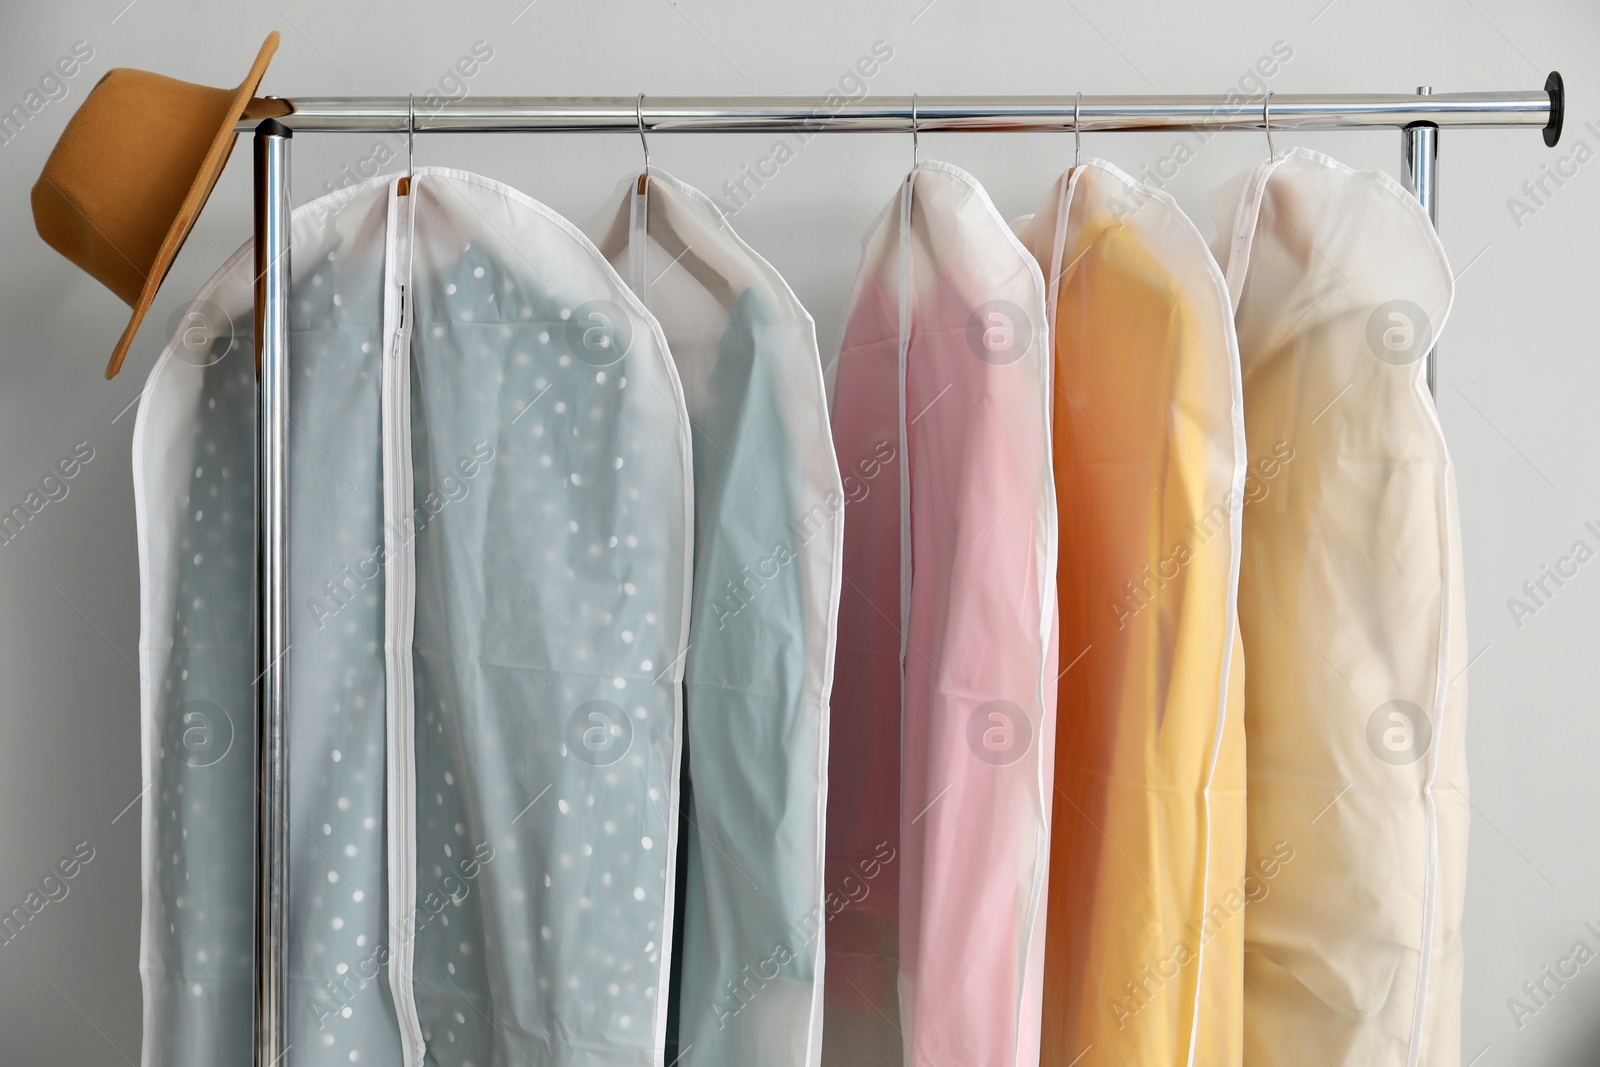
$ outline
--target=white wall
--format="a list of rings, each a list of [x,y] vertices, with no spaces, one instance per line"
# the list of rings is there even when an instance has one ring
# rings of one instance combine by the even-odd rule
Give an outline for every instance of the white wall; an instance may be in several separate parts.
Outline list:
[[[236,84],[268,29],[285,35],[262,91],[288,95],[425,93],[479,39],[495,53],[469,85],[475,95],[823,94],[880,38],[895,52],[869,88],[880,94],[1173,93],[1226,91],[1280,40],[1294,53],[1270,81],[1277,92],[1531,89],[1562,68],[1571,91],[1565,144],[1552,153],[1533,131],[1444,133],[1442,236],[1461,280],[1442,344],[1439,403],[1459,471],[1472,649],[1470,736],[1473,794],[1463,1058],[1479,1066],[1594,1063],[1600,1044],[1600,962],[1589,964],[1519,1029],[1505,1003],[1581,938],[1599,948],[1600,836],[1599,562],[1589,565],[1519,629],[1505,606],[1521,585],[1600,522],[1596,344],[1600,163],[1586,164],[1530,216],[1514,219],[1506,201],[1581,142],[1600,150],[1600,10],[1586,0],[1329,0],[1116,3],[1111,0],[821,2],[497,0],[443,4],[268,0],[241,5],[159,0],[40,3],[0,0],[0,109],[21,101],[55,59],[85,40],[94,58],[0,153],[0,510],[8,509],[81,441],[95,458],[0,554],[0,907],[7,910],[80,841],[95,851],[69,890],[0,951],[0,1059],[13,1066],[136,1062],[139,1044],[137,807],[138,792],[137,579],[129,457],[133,402],[177,308],[249,233],[249,143],[242,142],[116,381],[100,376],[127,309],[36,238],[26,195],[66,120],[100,73],[121,64],[215,85]],[[911,160],[909,137],[866,135],[814,139],[736,217],[741,233],[783,271],[817,318],[825,350],[833,345],[863,234]],[[417,160],[484,171],[584,220],[640,157],[634,136],[438,137],[420,141]],[[1073,152],[1070,136],[924,135],[921,150],[974,171],[1008,217],[1033,210]],[[652,161],[711,192],[771,150],[768,136],[654,137]],[[1209,237],[1208,191],[1266,154],[1260,134],[1228,134],[1211,141],[1168,186]],[[297,137],[293,188],[301,201],[374,151],[375,135]],[[1354,166],[1397,170],[1399,134],[1278,135],[1277,145],[1311,144]],[[1135,173],[1173,151],[1174,135],[1089,135],[1083,147]]]

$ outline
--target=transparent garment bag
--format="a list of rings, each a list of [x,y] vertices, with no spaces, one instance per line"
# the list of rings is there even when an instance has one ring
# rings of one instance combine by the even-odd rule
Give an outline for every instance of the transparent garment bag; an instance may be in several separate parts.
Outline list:
[[[402,753],[392,781],[397,809],[414,812],[413,862],[400,864],[394,912],[411,926],[393,974],[411,1062],[457,1067],[535,1063],[552,1067],[661,1067],[672,915],[683,666],[688,621],[692,508],[689,429],[682,392],[658,325],[578,230],[544,206],[505,186],[462,171],[419,169],[406,197],[396,197],[392,285],[409,279],[390,391],[396,484],[410,491],[391,497],[389,597],[414,606],[410,683],[392,686],[395,733],[414,738],[413,764]]]
[[[1242,512],[1256,479],[1247,480],[1240,374],[1226,285],[1198,231],[1167,195],[1147,189],[1106,162],[1090,160],[1058,179],[1038,214],[1016,224],[1047,278],[1055,363],[1054,462],[1059,508],[1060,677],[1041,1065],[1225,1066],[1240,1063],[1244,907],[1261,889],[1245,868],[1243,661],[1236,610]]]
[[[200,290],[151,374],[140,405],[133,449],[140,552],[144,754],[142,971],[145,993],[143,1060],[147,1067],[246,1063],[251,1055],[254,825],[254,431],[256,398],[251,245],[247,244]],[[385,978],[385,755],[379,408],[383,262],[387,231],[382,182],[369,182],[295,209],[289,309],[292,443],[290,451],[290,788],[289,1065],[393,1061],[400,1055],[394,1013]]]
[[[685,1067],[814,1067],[821,1055],[821,969],[824,919],[822,825],[826,780],[828,693],[831,688],[845,500],[833,448],[813,321],[779,274],[740,239],[708,198],[658,169],[625,180],[586,229],[662,325],[684,389],[694,436],[695,557],[689,645],[685,658],[685,789],[675,1017],[667,1054]]]
[[[1037,1062],[1043,923],[1055,701],[1055,503],[1050,465],[1049,386],[1043,281],[1036,262],[1005,225],[974,178],[944,163],[924,163],[912,172],[868,239],[833,377],[835,438],[841,469],[863,479],[864,493],[847,507],[837,675],[832,708],[828,858],[829,911],[823,1063],[845,1067],[910,1064],[1008,1067]]]
[[[1219,252],[1236,308],[1251,456],[1286,441],[1293,453],[1264,498],[1246,509],[1240,609],[1249,668],[1246,703],[1249,780],[1249,854],[1278,857],[1270,895],[1250,906],[1246,925],[1245,1064],[1451,1066],[1460,1063],[1461,925],[1469,811],[1464,744],[1467,651],[1456,496],[1452,468],[1424,375],[1423,357],[1438,337],[1453,298],[1453,281],[1442,247],[1417,201],[1381,172],[1355,172],[1320,154],[1297,149],[1261,166],[1214,197]]]

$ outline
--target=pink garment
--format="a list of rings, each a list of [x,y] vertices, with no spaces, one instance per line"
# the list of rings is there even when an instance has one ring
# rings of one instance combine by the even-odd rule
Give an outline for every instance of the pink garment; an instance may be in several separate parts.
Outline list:
[[[1036,1062],[1055,695],[1055,509],[1049,445],[1049,370],[1045,360],[1043,283],[1038,269],[971,177],[947,164],[919,166],[869,241],[835,371],[834,433],[846,490],[845,565],[832,722],[828,840],[830,907],[823,1062],[831,1067],[1009,1067]]]

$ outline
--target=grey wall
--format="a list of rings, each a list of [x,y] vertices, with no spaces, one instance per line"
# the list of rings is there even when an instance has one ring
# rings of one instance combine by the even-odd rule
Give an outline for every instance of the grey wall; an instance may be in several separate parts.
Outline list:
[[[99,376],[127,310],[36,238],[26,196],[66,119],[105,69],[131,65],[213,85],[235,85],[268,29],[285,34],[263,92],[309,95],[424,93],[479,39],[495,54],[468,85],[474,95],[823,94],[880,38],[895,49],[871,93],[1224,92],[1281,40],[1294,54],[1269,81],[1277,92],[1535,89],[1551,67],[1565,71],[1571,89],[1567,141],[1552,153],[1534,132],[1447,132],[1442,139],[1443,240],[1461,278],[1442,346],[1439,404],[1459,472],[1473,654],[1469,739],[1473,792],[1463,1058],[1479,1066],[1594,1063],[1600,1052],[1600,961],[1588,964],[1519,1028],[1506,1002],[1581,939],[1599,948],[1600,838],[1599,562],[1590,563],[1519,627],[1505,601],[1580,538],[1600,545],[1583,523],[1600,520],[1596,249],[1600,234],[1600,162],[1531,201],[1521,187],[1563,157],[1600,148],[1600,9],[1587,0],[1230,0],[1206,4],[1072,0],[751,3],[747,0],[533,0],[449,3],[127,0],[42,4],[0,0],[0,109],[22,102],[52,62],[83,40],[94,58],[0,153],[0,511],[20,502],[58,460],[86,441],[94,457],[0,555],[0,910],[8,910],[83,841],[94,857],[0,955],[0,1059],[11,1065],[135,1063],[139,1055],[138,592],[129,457],[134,402],[177,308],[249,234],[249,143],[241,144],[116,381]],[[911,160],[908,137],[858,136],[814,139],[737,214],[738,229],[782,270],[816,316],[825,353],[834,343],[863,234]],[[582,220],[640,158],[633,136],[424,138],[417,159],[487,172]],[[975,172],[1007,217],[1033,210],[1073,152],[1069,136],[924,135],[922,151]],[[656,137],[652,161],[713,193],[772,149],[770,136]],[[1231,134],[1211,140],[1167,185],[1210,237],[1208,191],[1266,154],[1261,135]],[[347,168],[404,147],[369,134],[297,138],[295,199],[309,199]],[[1357,167],[1397,170],[1397,133],[1278,136],[1278,147],[1309,144]],[[1083,146],[1134,173],[1172,153],[1180,136],[1096,135]]]

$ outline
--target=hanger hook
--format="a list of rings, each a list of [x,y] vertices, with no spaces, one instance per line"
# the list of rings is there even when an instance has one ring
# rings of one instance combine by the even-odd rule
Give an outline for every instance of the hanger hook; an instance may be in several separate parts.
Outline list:
[[[1263,122],[1269,149],[1269,161],[1275,157],[1270,120],[1270,104],[1273,93],[1268,89],[1263,104]]]
[[[408,94],[408,107],[407,148],[408,156],[407,175],[409,179],[414,173],[414,149],[415,117],[414,94]]]
[[[1073,123],[1075,148],[1074,159],[1074,167],[1080,166],[1081,160],[1081,138],[1080,115],[1082,94],[1079,90],[1075,96]]]
[[[918,141],[919,129],[918,98],[915,91],[912,95],[912,103],[911,107],[912,115],[913,151],[913,170],[919,165],[919,145]]]
[[[645,95],[642,91],[638,96],[636,102],[636,116],[639,134],[644,155],[645,165],[645,170],[648,171],[650,166],[650,156],[645,126],[642,115],[642,107]]]

